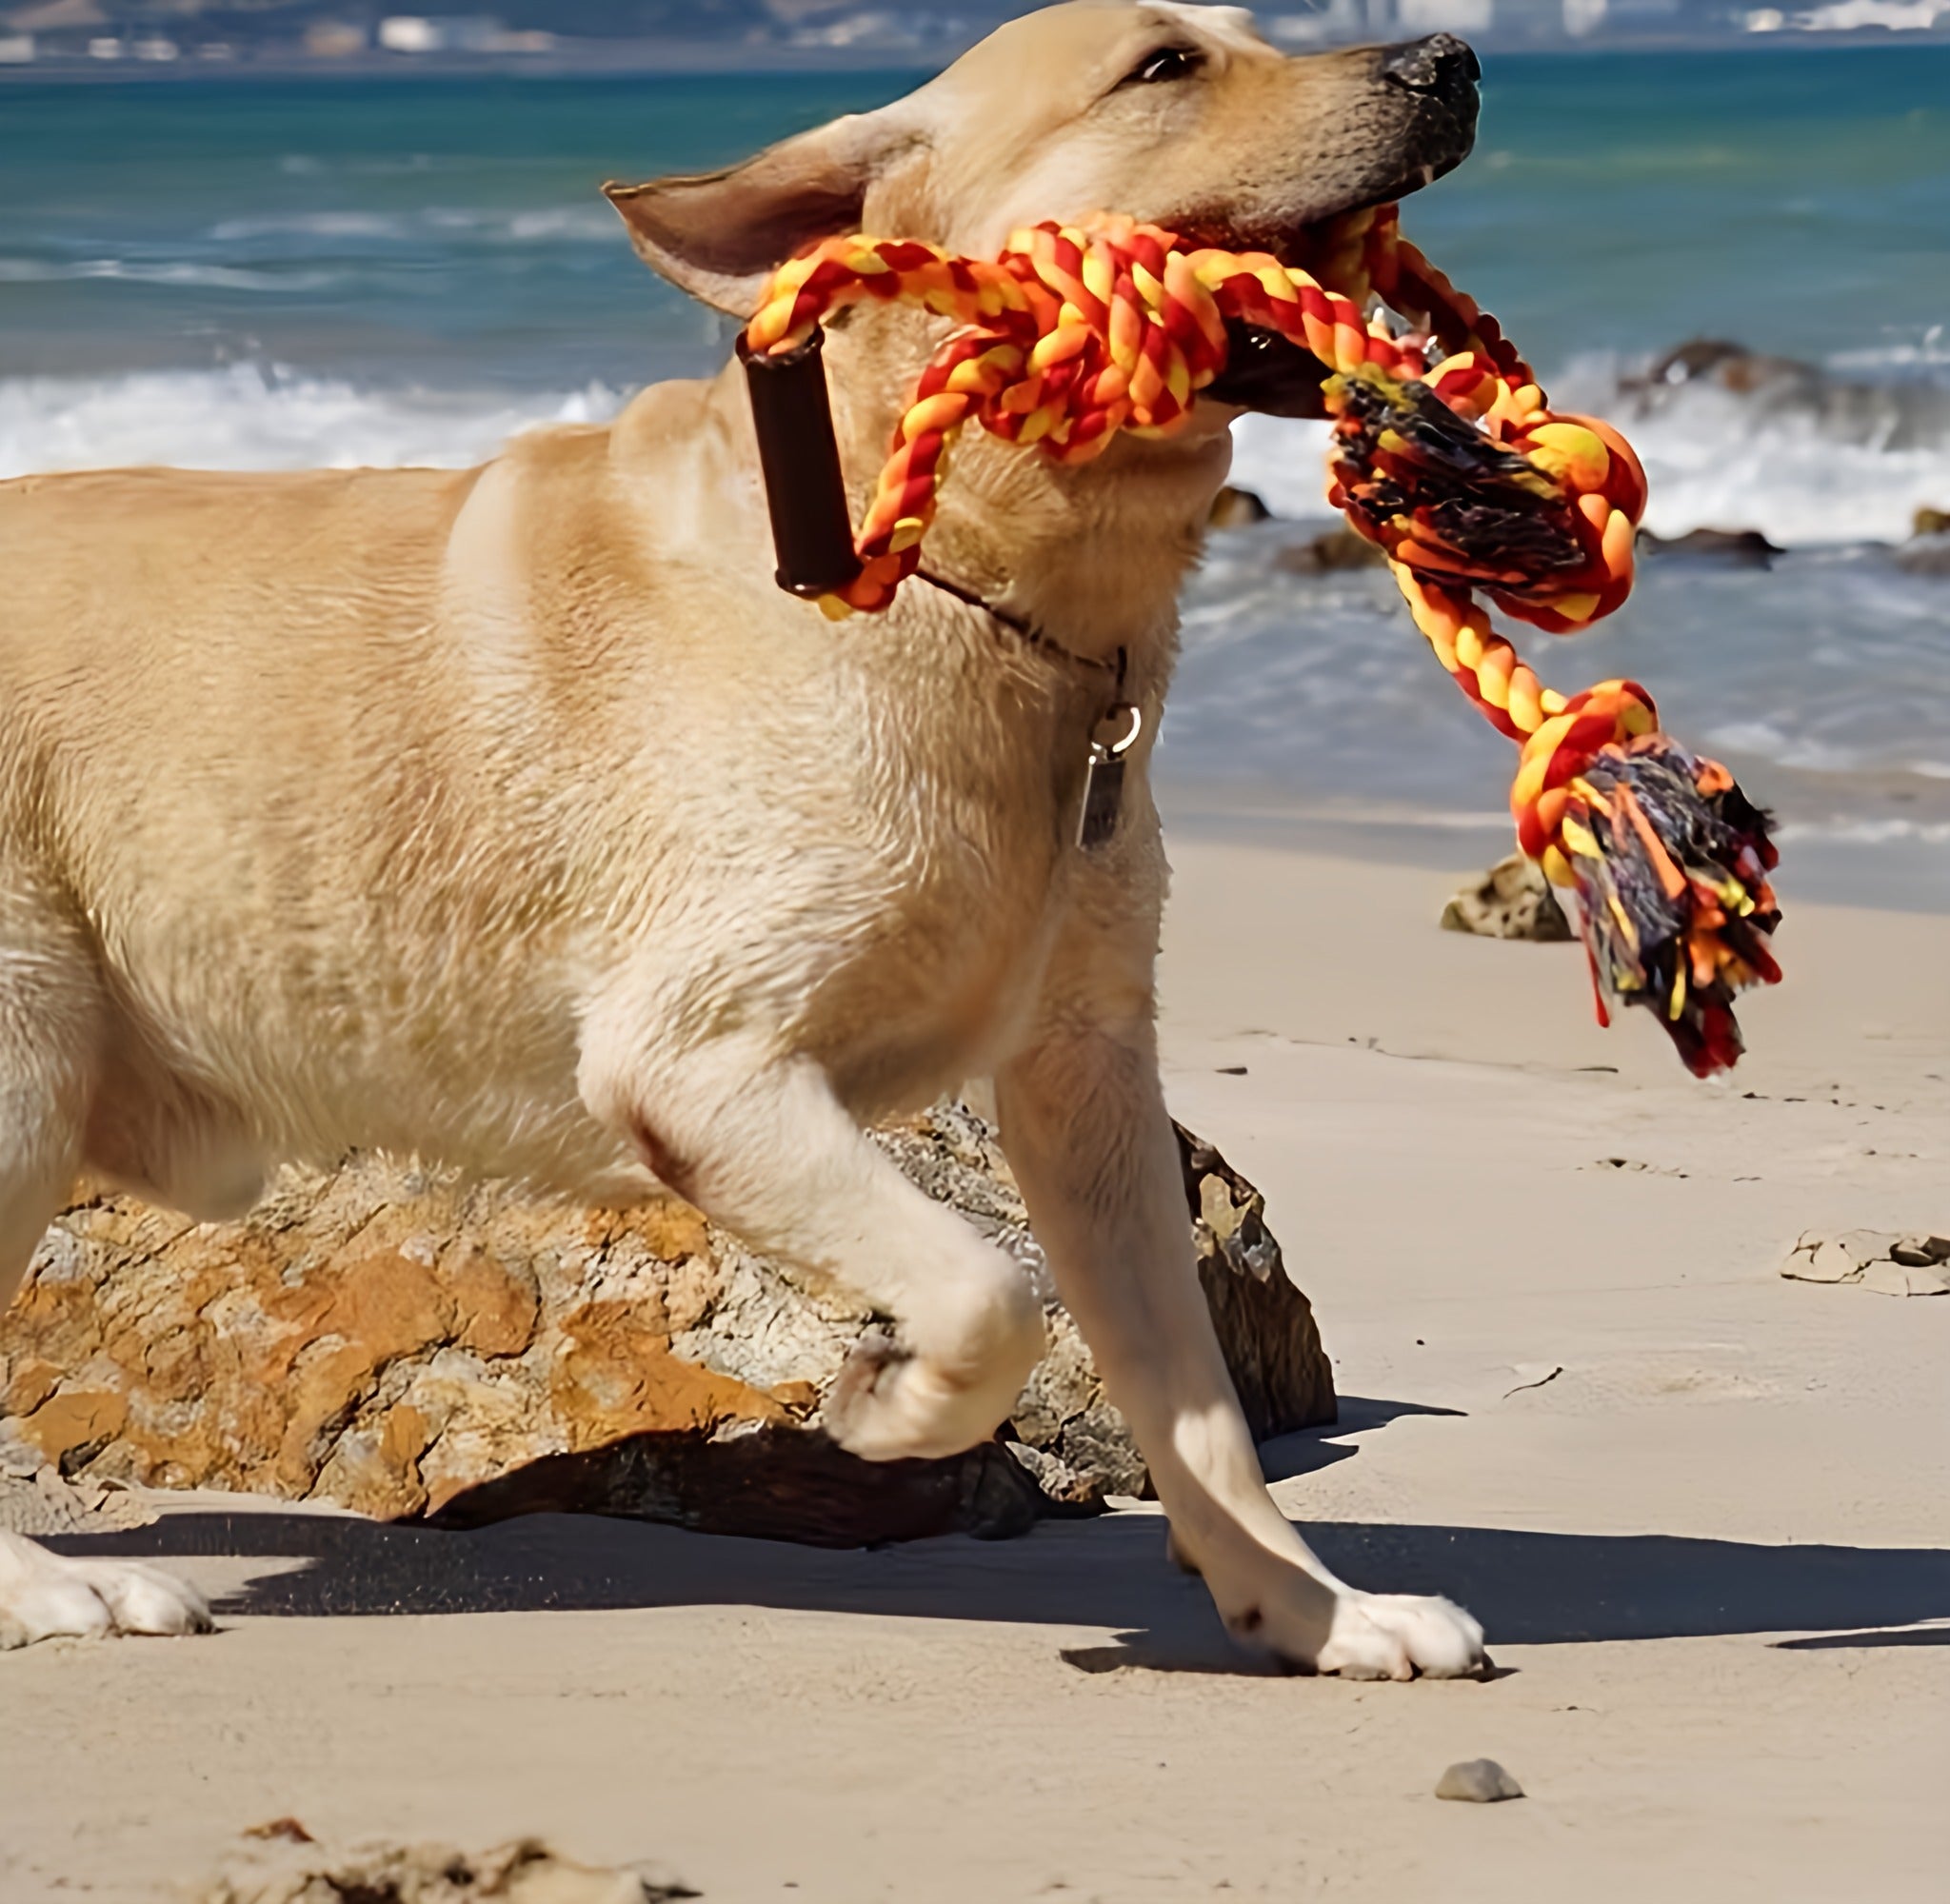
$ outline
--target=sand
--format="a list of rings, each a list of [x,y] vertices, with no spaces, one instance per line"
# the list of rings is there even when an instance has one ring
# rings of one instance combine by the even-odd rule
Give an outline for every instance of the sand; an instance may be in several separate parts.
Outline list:
[[[1447,1590],[1483,1618],[1500,1674],[1488,1683],[1363,1687],[1265,1675],[1228,1647],[1195,1583],[1164,1566],[1162,1521],[1141,1509],[994,1546],[961,1540],[844,1556],[555,1517],[442,1537],[200,1497],[153,1528],[98,1543],[167,1556],[234,1607],[211,1640],[46,1645],[0,1660],[0,1900],[149,1900],[210,1871],[243,1827],[290,1815],[334,1839],[435,1836],[480,1846],[536,1832],[592,1863],[647,1859],[719,1904],[1266,1898],[1919,1899],[1941,1896],[1950,1744],[1950,1302],[1781,1280],[1775,1266],[1802,1228],[1950,1229],[1950,920],[1796,903],[1780,943],[1792,983],[1745,1009],[1754,1052],[1729,1084],[1693,1084],[1648,1023],[1594,1029],[1578,949],[1472,942],[1432,929],[1451,874],[1183,838],[1165,954],[1164,1042],[1173,1107],[1263,1185],[1290,1262],[1316,1302],[1345,1400],[1338,1428],[1275,1444],[1280,1500],[1358,1584]],[[1505,1765],[1527,1795],[1494,1807],[1437,1801],[1443,1768],[1484,1755]]]

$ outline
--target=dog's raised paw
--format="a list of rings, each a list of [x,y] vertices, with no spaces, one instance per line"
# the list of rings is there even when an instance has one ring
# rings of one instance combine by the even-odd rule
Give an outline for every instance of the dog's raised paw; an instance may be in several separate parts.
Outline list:
[[[117,1635],[180,1636],[211,1631],[212,1619],[207,1603],[196,1588],[158,1569],[121,1560],[72,1560],[17,1536],[0,1532],[0,1651],[55,1637],[97,1638]]]
[[[1480,1623],[1464,1610],[1443,1597],[1349,1593],[1339,1602],[1330,1633],[1314,1664],[1318,1672],[1348,1678],[1405,1680],[1417,1676],[1436,1678],[1468,1677],[1482,1672],[1484,1665],[1483,1637]]]
[[[881,1331],[870,1331],[856,1344],[826,1398],[821,1425],[844,1449],[865,1459],[942,1458],[960,1453],[988,1438],[1017,1395],[1022,1378],[1011,1364],[996,1381],[957,1381],[940,1366],[911,1352]]]

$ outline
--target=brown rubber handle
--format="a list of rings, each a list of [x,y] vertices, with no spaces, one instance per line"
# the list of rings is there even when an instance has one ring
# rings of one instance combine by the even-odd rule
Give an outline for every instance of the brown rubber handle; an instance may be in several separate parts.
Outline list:
[[[849,584],[860,572],[822,357],[824,334],[817,327],[804,344],[779,356],[753,352],[742,335],[736,347],[746,371],[778,565],[775,578],[782,588],[801,598],[816,598]]]

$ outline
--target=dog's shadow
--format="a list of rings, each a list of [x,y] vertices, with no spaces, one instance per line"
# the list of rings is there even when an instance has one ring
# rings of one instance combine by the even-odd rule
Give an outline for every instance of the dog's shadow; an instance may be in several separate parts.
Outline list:
[[[826,1551],[593,1516],[537,1514],[463,1532],[280,1510],[211,1511],[177,1511],[147,1528],[50,1541],[68,1554],[140,1557],[239,1557],[302,1562],[269,1569],[223,1601],[222,1612],[254,1616],[423,1615],[728,1605],[1121,1629],[1118,1644],[1069,1649],[1064,1656],[1085,1672],[1130,1666],[1190,1672],[1271,1671],[1226,1640],[1201,1583],[1167,1564],[1162,1517],[1132,1514],[1046,1523],[1009,1542],[952,1537],[879,1549]],[[1763,1545],[1662,1535],[1565,1535],[1474,1527],[1309,1522],[1304,1533],[1333,1570],[1358,1587],[1447,1595],[1479,1616],[1494,1646],[1755,1634],[1826,1635],[1789,1645],[1831,1647],[1912,1643],[1919,1636],[1876,1631],[1950,1617],[1950,1549]],[[1350,1453],[1310,1434],[1269,1448],[1272,1472],[1300,1473]],[[1333,1437],[1418,1409],[1351,1401]]]

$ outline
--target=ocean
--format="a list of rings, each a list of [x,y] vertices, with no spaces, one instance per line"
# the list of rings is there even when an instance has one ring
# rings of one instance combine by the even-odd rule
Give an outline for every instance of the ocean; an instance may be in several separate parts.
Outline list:
[[[1519,641],[1548,680],[1567,688],[1623,672],[1652,687],[1673,730],[1721,754],[1783,820],[1783,891],[1950,908],[1950,548],[1934,575],[1902,545],[1919,506],[1950,509],[1950,46],[1493,57],[1476,157],[1405,208],[1404,228],[1502,321],[1563,404],[1609,415],[1640,446],[1653,483],[1648,526],[1667,538],[1700,527],[1759,530],[1782,551],[1751,567],[1673,551],[1648,554],[1633,602],[1589,636]],[[710,169],[786,132],[893,97],[912,76],[819,74],[616,79],[484,77],[0,85],[0,475],[141,461],[233,467],[474,461],[529,424],[607,416],[643,382],[709,369],[728,349],[727,324],[662,286],[635,259],[596,188],[604,178]],[[1301,828],[1356,849],[1469,863],[1499,851],[1510,751],[1462,702],[1413,633],[1384,574],[1294,575],[1287,551],[1325,526],[1319,426],[1251,418],[1241,427],[1235,477],[1273,506],[1276,521],[1219,535],[1185,598],[1185,658],[1161,743],[1160,774],[1184,820]],[[1744,355],[1670,352],[1700,338],[1743,347]]]

